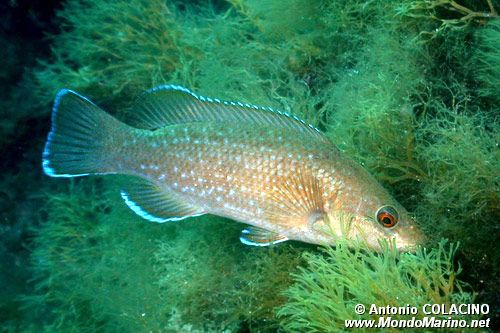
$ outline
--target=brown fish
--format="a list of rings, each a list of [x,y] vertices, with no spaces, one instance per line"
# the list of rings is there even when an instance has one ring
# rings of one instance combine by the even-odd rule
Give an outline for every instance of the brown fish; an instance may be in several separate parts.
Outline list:
[[[128,124],[124,124],[102,110],[89,100],[65,88],[58,93],[53,107],[52,124],[43,155],[43,169],[47,175],[55,177],[71,177],[95,174],[124,174],[133,176],[128,187],[121,190],[121,194],[127,205],[141,217],[154,222],[178,221],[188,217],[211,214],[227,217],[251,225],[242,231],[240,239],[245,244],[263,246],[289,240],[295,240],[318,244],[332,244],[336,236],[351,239],[361,239],[374,249],[379,249],[379,239],[393,240],[399,249],[407,250],[422,242],[422,236],[404,208],[365,170],[340,152],[320,131],[294,116],[267,108],[243,103],[227,102],[199,96],[182,87],[171,85],[155,87],[143,95],[132,112],[134,116]]]

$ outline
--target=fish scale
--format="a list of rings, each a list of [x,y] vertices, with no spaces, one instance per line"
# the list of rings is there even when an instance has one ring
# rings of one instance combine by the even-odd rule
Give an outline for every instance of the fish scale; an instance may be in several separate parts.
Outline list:
[[[294,116],[268,108],[237,102],[226,102],[197,95],[183,87],[168,85],[154,88],[140,97],[126,125],[106,113],[89,100],[69,90],[61,90],[54,104],[51,129],[43,155],[43,167],[46,174],[56,177],[69,177],[96,174],[123,174],[133,176],[120,192],[125,202],[137,215],[154,222],[179,221],[189,217],[210,214],[226,217],[250,225],[242,230],[240,239],[244,244],[262,246],[279,243],[290,239],[318,244],[333,243],[337,237],[364,241],[375,250],[380,248],[379,239],[387,239],[401,249],[410,249],[422,241],[422,236],[407,212],[367,171],[344,155],[317,129]]]
[[[132,147],[127,145],[124,151],[119,153],[117,157],[132,155],[139,156],[128,168],[134,175],[145,176],[166,190],[171,191],[185,200],[197,203],[207,211],[230,218],[258,223],[263,221],[265,211],[272,209],[269,198],[273,188],[281,187],[300,165],[309,159],[310,169],[320,169],[320,160],[316,157],[324,155],[319,152],[321,145],[304,145],[301,136],[290,138],[285,145],[281,143],[285,137],[295,134],[286,131],[269,128],[258,129],[246,127],[235,129],[222,125],[192,125],[188,128],[182,126],[157,133],[136,133],[136,144]],[[133,151],[126,152],[127,148]]]

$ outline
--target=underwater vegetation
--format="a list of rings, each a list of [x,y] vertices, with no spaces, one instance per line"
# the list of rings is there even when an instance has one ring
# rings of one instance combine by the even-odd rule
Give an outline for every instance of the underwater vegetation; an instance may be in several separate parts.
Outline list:
[[[415,0],[411,1],[403,1],[398,10],[399,14],[405,15],[419,19],[435,21],[436,27],[431,30],[424,30],[420,32],[421,38],[424,34],[426,38],[434,38],[449,30],[463,30],[475,23],[483,23],[489,20],[498,18],[498,12],[495,6],[495,0],[474,1],[434,0]]]
[[[120,183],[108,184],[99,179],[88,182],[71,182],[66,190],[50,195],[42,212],[45,221],[38,231],[32,257],[34,266],[33,277],[36,287],[35,293],[24,297],[23,301],[29,305],[29,314],[35,318],[43,318],[41,327],[47,331],[83,332],[104,331],[177,331],[181,330],[218,331],[225,329],[237,330],[239,322],[258,323],[261,328],[276,326],[274,308],[286,300],[277,286],[285,286],[292,283],[290,272],[302,262],[300,247],[292,248],[288,246],[272,248],[265,252],[253,250],[243,251],[244,245],[234,241],[239,236],[240,226],[215,218],[192,219],[182,224],[168,224],[144,223],[141,218],[130,213],[113,187]],[[40,327],[34,326],[30,330],[37,331]]]
[[[248,248],[237,241],[242,225],[215,217],[196,218],[173,224],[146,223],[127,209],[119,197],[119,179],[102,182],[100,178],[72,181],[69,186],[44,184],[40,191],[28,193],[46,202],[30,229],[32,236],[26,245],[31,250],[30,289],[21,299],[23,316],[7,322],[4,328],[11,331],[219,331],[224,330],[277,331],[335,331],[352,312],[352,304],[373,302],[380,305],[421,304],[428,302],[483,302],[498,307],[498,228],[500,200],[500,127],[498,115],[500,65],[498,3],[494,1],[405,0],[401,1],[265,1],[239,0],[186,3],[180,1],[142,0],[126,1],[68,0],[57,13],[60,31],[50,37],[52,54],[27,70],[23,91],[30,91],[30,100],[39,104],[37,116],[49,123],[50,104],[57,90],[64,87],[79,91],[125,119],[138,93],[161,83],[181,84],[203,95],[264,105],[290,112],[319,127],[344,152],[367,168],[415,217],[429,239],[426,249],[413,254],[398,254],[388,248],[380,254],[343,245],[319,250],[313,246],[295,243],[266,248]],[[32,110],[24,102],[15,116],[16,123]],[[39,149],[44,139],[40,133],[32,146]],[[13,133],[13,125],[8,125],[4,133]],[[304,301],[311,297],[317,305]]]
[[[500,97],[500,79],[498,75],[500,68],[500,47],[498,43],[500,32],[500,20],[493,20],[477,31],[475,36],[478,43],[478,47],[474,55],[474,60],[477,65],[474,70],[477,80],[480,85],[479,92],[482,96],[486,96],[492,98],[494,102],[498,104]]]
[[[358,304],[365,304],[369,310],[371,303],[380,308],[389,305],[396,307],[404,307],[410,304],[419,308],[426,304],[450,304],[472,303],[475,295],[464,290],[464,285],[457,277],[462,269],[454,267],[453,258],[458,246],[441,241],[436,248],[429,251],[421,248],[415,253],[399,253],[385,244],[382,256],[374,254],[361,244],[348,247],[345,242],[340,241],[336,247],[325,248],[323,253],[305,253],[306,267],[293,274],[296,281],[284,294],[290,299],[278,312],[278,316],[283,318],[283,326],[287,332],[336,332],[345,329],[344,320],[353,318],[352,309]],[[367,319],[378,319],[379,315],[371,315],[367,312],[358,318]],[[408,319],[405,315],[396,315],[391,318]],[[424,315],[420,313],[420,318]]]
[[[344,242],[317,252],[306,246],[278,246],[267,249],[252,248],[243,252],[245,246],[234,241],[239,234],[240,226],[213,218],[192,219],[181,224],[163,225],[143,222],[140,218],[130,213],[117,193],[112,193],[113,185],[96,178],[92,181],[72,181],[65,191],[50,195],[41,214],[45,220],[35,241],[33,254],[35,294],[23,297],[32,318],[43,318],[41,327],[46,331],[84,332],[101,331],[201,331],[239,330],[241,321],[258,330],[275,330],[280,323],[288,331],[333,331],[352,315],[352,306],[357,303],[374,303],[381,306],[434,303],[472,302],[473,296],[458,278],[461,269],[454,266],[453,258],[458,246],[441,242],[435,250],[420,249],[416,254],[400,253],[386,245],[382,254],[373,253],[360,244],[353,248]],[[39,331],[39,324],[22,327],[27,331]],[[299,265],[304,267],[291,276]],[[276,315],[283,319],[278,323]]]

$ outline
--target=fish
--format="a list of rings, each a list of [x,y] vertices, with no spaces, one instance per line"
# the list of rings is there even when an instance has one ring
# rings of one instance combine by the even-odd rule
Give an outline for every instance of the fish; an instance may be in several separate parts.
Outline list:
[[[89,99],[69,89],[61,89],[56,95],[52,110],[51,127],[42,156],[42,166],[45,174],[52,177],[72,177],[115,174],[130,176],[120,192],[125,203],[134,213],[147,220],[159,223],[174,222],[206,214],[216,215],[246,224],[239,236],[243,244],[254,246],[268,246],[290,240],[323,245],[333,245],[340,237],[353,241],[361,241],[373,250],[381,250],[381,241],[386,240],[400,251],[410,251],[423,242],[423,234],[409,214],[372,175],[342,152],[318,129],[294,115],[270,108],[239,102],[230,102],[198,95],[184,87],[176,85],[161,85],[147,91],[138,97],[127,120],[121,121],[106,112]]]

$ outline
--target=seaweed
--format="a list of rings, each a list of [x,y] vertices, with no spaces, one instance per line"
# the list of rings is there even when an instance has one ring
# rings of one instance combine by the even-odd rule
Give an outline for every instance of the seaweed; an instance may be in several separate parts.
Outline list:
[[[34,294],[24,296],[25,310],[33,319],[33,330],[80,332],[89,332],[99,330],[114,331],[128,329],[137,330],[158,329],[161,322],[158,317],[164,316],[161,298],[156,291],[152,259],[149,254],[154,248],[150,238],[169,230],[164,228],[158,233],[147,232],[143,230],[155,226],[139,223],[130,223],[129,215],[122,205],[115,204],[112,199],[118,197],[117,193],[113,196],[107,186],[97,179],[81,185],[71,181],[68,190],[50,194],[43,210],[46,217],[36,232],[32,257]],[[140,248],[144,251],[133,250]],[[153,315],[159,316],[153,319]]]
[[[492,105],[497,105],[500,101],[500,35],[500,19],[492,20],[486,25],[475,32],[476,40],[476,45],[471,66],[471,70],[479,84],[479,88],[478,91],[481,96],[487,97],[492,99]]]
[[[289,273],[301,262],[300,247],[272,247],[263,251],[243,251],[244,245],[236,243],[241,227],[236,223],[215,217],[194,218],[179,224],[160,225],[155,223],[147,223],[127,209],[118,195],[117,186],[126,179],[115,179],[105,182],[97,178],[95,181],[71,182],[66,191],[49,195],[46,205],[43,209],[44,221],[36,231],[32,252],[33,293],[22,297],[26,317],[32,318],[32,330],[89,332],[94,331],[116,331],[211,330],[234,329],[243,324],[269,329],[277,326],[274,309],[286,301],[279,293],[293,282]]]
[[[327,121],[328,126],[326,133],[338,147],[366,167],[380,179],[390,183],[395,183],[407,180],[420,180],[427,177],[416,155],[416,118],[413,112],[414,102],[411,96],[425,85],[425,78],[418,68],[423,52],[413,44],[396,40],[387,33],[374,31],[369,44],[365,46],[356,66],[343,72],[338,81],[329,91],[330,105]],[[404,62],[392,61],[398,57],[405,58]]]
[[[460,1],[448,0],[413,0],[411,1],[403,2],[398,9],[398,15],[402,15],[419,19],[433,21],[435,24],[435,28],[431,30],[424,30],[420,32],[419,37],[426,41],[447,33],[451,30],[465,30],[474,24],[483,24],[487,21],[497,19],[499,16],[492,0],[473,1],[467,0]]]
[[[65,191],[43,188],[41,194],[47,203],[33,233],[31,270],[33,291],[24,296],[26,330],[103,331],[228,330],[307,330],[306,321],[319,330],[333,330],[349,314],[355,301],[405,305],[415,297],[421,302],[472,301],[472,293],[461,290],[466,284],[454,279],[461,270],[452,265],[455,252],[465,268],[461,275],[479,294],[477,301],[495,303],[497,255],[493,249],[499,212],[498,146],[500,129],[496,113],[498,98],[498,37],[498,18],[476,16],[461,20],[466,14],[450,10],[456,2],[417,0],[399,2],[383,1],[311,1],[295,0],[288,2],[231,0],[226,3],[186,4],[179,2],[120,0],[105,4],[96,0],[69,0],[58,13],[61,32],[50,37],[53,54],[32,69],[24,87],[45,107],[58,89],[65,87],[80,91],[114,113],[126,116],[135,97],[144,90],[163,83],[181,84],[203,95],[271,106],[292,113],[319,127],[343,152],[366,167],[415,217],[428,236],[431,250],[420,249],[416,254],[398,254],[388,248],[379,256],[359,247],[349,251],[344,243],[319,253],[309,246],[293,243],[265,249],[249,249],[237,241],[241,226],[216,217],[201,217],[177,224],[158,225],[144,222],[127,210],[117,195],[116,181],[86,180],[73,181]],[[461,3],[473,12],[487,13],[489,1]],[[461,244],[460,250],[439,240],[444,237]],[[306,299],[308,291],[319,302],[316,309]],[[48,116],[49,106],[41,110]],[[433,287],[443,292],[432,294]]]
[[[459,244],[449,244],[444,240],[440,241],[437,247],[429,251],[424,248],[419,248],[416,253],[399,253],[390,244],[384,243],[382,254],[374,254],[360,244],[349,250],[345,241],[339,240],[335,248],[325,247],[322,254],[305,253],[306,268],[300,268],[299,273],[293,274],[296,283],[284,292],[289,301],[277,311],[282,320],[283,326],[287,332],[336,332],[345,329],[345,319],[378,319],[385,316],[376,313],[371,315],[369,310],[372,306],[384,308],[388,306],[405,308],[410,305],[420,309],[426,304],[435,304],[472,303],[475,295],[468,291],[467,285],[457,278],[461,271],[461,267],[455,267],[453,260]],[[362,314],[356,315],[354,309],[357,304],[364,304],[367,310]],[[392,314],[391,319],[409,319],[406,314]],[[420,320],[425,314],[420,310],[414,317]]]
[[[162,241],[155,253],[157,261],[156,269],[160,277],[158,284],[167,299],[171,300],[183,325],[189,325],[194,328],[215,331],[227,329],[235,329],[242,325],[259,329],[274,329],[278,327],[274,309],[286,301],[280,292],[292,283],[290,273],[302,262],[300,248],[287,246],[264,249],[244,249],[244,245],[233,244],[240,227],[237,226],[229,237],[227,233],[211,233],[210,239],[202,239],[199,235],[205,233],[197,229],[186,229],[181,231],[184,242]],[[223,226],[214,218],[207,218],[213,221],[204,221],[199,223],[210,223],[209,230]]]
[[[136,1],[132,3],[120,1],[103,4],[95,0],[68,1],[59,13],[61,32],[53,38],[52,61],[40,61],[40,66],[32,73],[37,84],[34,93],[41,103],[49,103],[59,88],[67,86],[89,94],[100,100],[108,101],[111,97],[115,103],[119,100],[115,97],[129,98],[138,92],[165,81],[176,81],[185,76],[178,73],[189,71],[188,65],[192,58],[200,57],[197,48],[186,45],[181,41],[183,32],[175,20],[175,11],[163,1]]]

